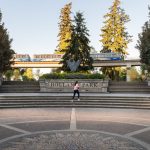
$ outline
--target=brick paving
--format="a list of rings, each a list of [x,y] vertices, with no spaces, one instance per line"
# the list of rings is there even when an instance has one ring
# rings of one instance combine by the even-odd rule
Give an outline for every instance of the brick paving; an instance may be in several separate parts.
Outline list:
[[[145,150],[147,149],[138,144],[134,142],[124,138],[110,135],[108,134],[104,134],[95,132],[75,131],[68,132],[63,131],[65,132],[58,132],[41,134],[28,136],[17,139],[16,140],[12,142],[8,142],[6,146],[4,143],[1,149],[4,150],[52,150]]]
[[[150,110],[121,109],[89,108],[31,108],[23,109],[0,109],[0,150],[150,150],[150,140],[149,136],[150,132]]]

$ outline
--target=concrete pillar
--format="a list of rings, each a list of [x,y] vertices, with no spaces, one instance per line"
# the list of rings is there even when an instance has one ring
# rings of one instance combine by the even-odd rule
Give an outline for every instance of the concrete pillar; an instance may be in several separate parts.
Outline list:
[[[131,67],[131,64],[127,64],[127,68],[126,77],[126,81],[129,82],[131,81],[130,75],[129,75]]]
[[[0,77],[0,87],[2,85],[2,81]]]
[[[0,72],[0,86],[2,85],[3,77],[2,79],[2,74]]]

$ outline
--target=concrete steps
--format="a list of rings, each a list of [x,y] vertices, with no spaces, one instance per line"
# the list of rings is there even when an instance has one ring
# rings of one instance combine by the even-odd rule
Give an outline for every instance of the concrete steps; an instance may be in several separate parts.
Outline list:
[[[14,81],[8,82],[10,81],[4,81],[2,86],[0,90],[0,108],[21,108],[26,107],[24,108],[41,107],[75,107],[96,108],[122,108],[143,109],[150,109],[150,96],[146,96],[145,97],[143,93],[149,93],[146,95],[150,95],[150,87],[148,87],[147,82],[110,82],[109,89],[109,93],[102,94],[96,93],[81,93],[81,99],[80,101],[74,100],[74,102],[72,102],[72,93],[40,93],[40,89],[39,84],[38,82],[26,82]],[[139,94],[141,96],[136,96]],[[120,93],[124,93],[125,94],[120,94]],[[138,93],[142,93],[141,95]],[[130,94],[133,93],[135,94]]]
[[[39,92],[40,90],[39,82],[33,81],[3,81],[2,86],[0,88],[0,92],[3,93],[28,93]]]
[[[150,85],[149,87],[147,82],[127,82],[119,81],[121,82],[110,81],[109,84],[109,89],[108,89],[110,93],[137,93],[135,92],[140,93],[150,93]]]
[[[127,96],[129,97],[115,96],[82,96],[80,101],[75,100],[72,102],[71,96],[0,96],[0,108],[22,108],[27,107],[25,108],[38,107],[85,107],[90,108],[88,107],[95,108],[125,108],[144,109],[150,109],[150,98],[148,97],[133,97]]]
[[[112,81],[109,82],[108,92],[113,93],[150,93],[150,87],[147,82],[128,82],[120,81],[118,82]],[[4,81],[1,87],[0,88],[0,93],[39,93],[40,91],[40,87],[39,82],[31,81]]]

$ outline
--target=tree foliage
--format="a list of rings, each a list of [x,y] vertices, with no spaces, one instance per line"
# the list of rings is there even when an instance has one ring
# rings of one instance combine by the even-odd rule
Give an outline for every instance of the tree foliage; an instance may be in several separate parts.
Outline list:
[[[11,49],[11,45],[12,39],[9,38],[9,35],[7,30],[4,26],[4,23],[2,21],[2,14],[0,10],[0,73],[3,73],[9,69],[10,69],[10,66],[12,62],[9,60],[11,59],[13,54],[14,54],[14,51]]]
[[[13,80],[17,80],[15,81],[20,80],[20,70],[18,69],[14,69],[13,72]]]
[[[79,12],[78,11],[74,17],[74,22],[73,26],[71,39],[68,41],[66,41],[70,43],[69,47],[68,45],[68,49],[65,53],[63,57],[63,62],[62,60],[63,65],[62,69],[65,71],[69,71],[69,69],[67,65],[67,60],[73,60],[75,61],[80,60],[80,63],[79,70],[87,70],[91,68],[92,68],[92,58],[90,57],[90,53],[91,47],[89,45],[90,41],[89,39],[89,35],[88,33],[89,31],[86,26],[85,19],[83,16],[83,13]]]
[[[32,68],[27,68],[24,73],[23,76],[25,76],[28,80],[32,80],[34,77],[33,78],[33,73]]]
[[[127,48],[128,43],[131,41],[131,37],[126,30],[125,24],[129,21],[129,16],[125,14],[125,12],[120,6],[120,0],[114,0],[113,5],[109,8],[110,12],[105,15],[104,18],[105,19],[104,24],[106,24],[102,27],[101,32],[102,30],[101,39],[101,40],[103,48],[101,51],[102,52],[107,53],[111,52],[118,53],[122,55],[122,59],[124,59],[127,54],[128,54],[126,50]],[[113,80],[118,80],[121,68],[119,69],[115,67],[102,67],[102,72],[107,76]]]
[[[127,53],[127,51],[126,51],[128,43],[131,41],[131,37],[126,30],[125,23],[127,23],[129,20],[129,16],[125,14],[125,12],[124,10],[120,8],[120,0],[114,0],[113,5],[109,8],[110,12],[105,15],[104,18],[105,19],[104,24],[106,24],[102,27],[101,32],[102,30],[101,38],[103,39],[99,40],[102,42],[102,46],[103,46],[102,52],[113,52],[122,54],[123,59],[124,57]]]
[[[138,36],[139,38],[136,45],[136,48],[139,50],[140,54],[141,61],[145,67],[143,68],[149,70],[150,73],[150,7],[148,7],[149,11],[149,20],[145,22],[144,26],[142,27],[142,31]]]
[[[13,70],[7,70],[4,75],[5,75],[6,79],[7,80],[11,80],[11,78],[13,75]]]
[[[68,3],[70,4],[66,4],[64,7],[64,8],[61,9],[60,19],[59,28],[59,35],[58,33],[59,40],[58,40],[59,42],[58,47],[56,51],[56,53],[62,54],[66,52],[64,51],[67,51],[67,49],[70,44],[70,42],[69,42],[71,38],[72,30],[72,23],[70,13],[71,15],[71,9],[72,3]]]
[[[139,74],[136,68],[135,67],[131,67],[131,69],[130,69],[128,74],[130,77],[130,79],[131,81],[138,80],[139,76]]]

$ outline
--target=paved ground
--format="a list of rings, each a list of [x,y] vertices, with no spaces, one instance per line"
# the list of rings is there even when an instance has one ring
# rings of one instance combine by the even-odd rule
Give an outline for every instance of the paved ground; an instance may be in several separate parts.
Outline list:
[[[21,109],[0,109],[0,150],[146,150],[150,150],[150,110],[126,109],[122,109],[86,108],[30,108],[25,109],[23,108]]]

